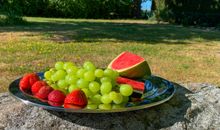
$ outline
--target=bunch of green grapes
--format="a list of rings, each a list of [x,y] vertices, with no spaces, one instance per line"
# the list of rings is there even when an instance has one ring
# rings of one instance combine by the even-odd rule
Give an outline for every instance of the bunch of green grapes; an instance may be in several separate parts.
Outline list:
[[[119,75],[118,72],[114,71],[110,69],[97,69],[95,65],[91,62],[88,61],[84,63],[82,67],[77,67],[74,63],[70,62],[56,62],[54,68],[52,68],[44,73],[44,76],[48,84],[55,89],[61,90],[62,91],[67,94],[72,92],[72,91],[76,89],[80,89],[84,92],[87,97],[88,101],[87,109],[99,109],[108,110],[112,109],[123,108],[128,101],[130,99],[128,98],[133,92],[133,88],[129,85],[125,84],[119,85],[116,84],[116,79]]]

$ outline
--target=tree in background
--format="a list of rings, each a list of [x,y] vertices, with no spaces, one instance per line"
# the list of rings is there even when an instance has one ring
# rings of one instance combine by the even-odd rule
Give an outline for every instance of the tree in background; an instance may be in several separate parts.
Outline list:
[[[20,0],[21,5],[24,15],[29,16],[35,16],[52,17],[56,17],[75,18],[132,18],[132,10],[131,5],[133,4],[133,0]]]
[[[141,18],[141,6],[142,0],[133,0],[132,9],[133,17],[136,18]]]
[[[211,26],[215,26],[220,24],[220,1],[218,0],[154,0],[153,3],[154,6],[152,7],[154,10],[157,19],[160,20],[167,21],[173,23],[188,25],[192,25]]]
[[[4,14],[9,18],[12,19],[21,19],[21,15],[28,16],[52,17],[73,18],[100,18],[107,19],[128,18],[142,18],[141,3],[149,0],[0,0],[1,5],[3,9]]]
[[[0,14],[3,14],[0,17],[0,24],[3,25],[8,24],[6,25],[15,24],[19,24],[24,23],[24,20],[22,18],[22,10],[20,6],[19,7],[20,1],[14,0],[0,0]]]

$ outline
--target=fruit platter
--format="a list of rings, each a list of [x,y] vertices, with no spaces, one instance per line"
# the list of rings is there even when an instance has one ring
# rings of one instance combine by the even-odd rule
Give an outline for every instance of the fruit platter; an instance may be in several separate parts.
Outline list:
[[[60,61],[55,63],[55,65],[45,72],[41,72],[24,74],[22,77],[15,80],[9,85],[9,91],[12,96],[26,104],[39,107],[48,110],[68,112],[89,113],[102,113],[121,112],[137,110],[152,107],[163,103],[171,99],[175,92],[175,87],[171,82],[163,78],[151,74],[151,71],[146,60],[139,56],[130,52],[123,52],[115,58],[105,69],[97,68],[91,61],[87,61],[81,66],[77,66],[72,62],[68,62]]]

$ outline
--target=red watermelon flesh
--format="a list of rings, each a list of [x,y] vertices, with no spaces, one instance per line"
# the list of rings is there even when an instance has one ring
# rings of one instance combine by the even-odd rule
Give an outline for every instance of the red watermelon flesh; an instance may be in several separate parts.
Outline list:
[[[135,54],[128,52],[123,52],[120,56],[119,54],[119,58],[118,56],[117,59],[113,62],[112,67],[112,68],[117,69],[117,70],[127,68],[132,66],[130,65],[134,65],[139,63],[145,61],[145,59]]]
[[[143,94],[145,90],[144,84],[145,85],[143,82],[141,82],[134,80],[122,77],[117,77],[116,82],[119,84],[127,84],[131,85],[135,92]]]

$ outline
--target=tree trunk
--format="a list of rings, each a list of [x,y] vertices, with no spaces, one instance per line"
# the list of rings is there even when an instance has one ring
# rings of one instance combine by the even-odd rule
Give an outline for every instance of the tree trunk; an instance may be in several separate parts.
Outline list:
[[[142,0],[133,0],[133,14],[134,18],[141,18],[141,4]]]
[[[155,0],[152,0],[152,4],[151,9],[152,11],[156,10],[156,5]]]

